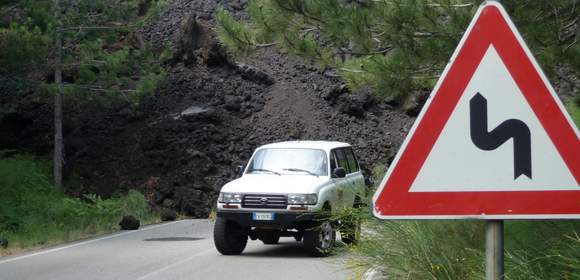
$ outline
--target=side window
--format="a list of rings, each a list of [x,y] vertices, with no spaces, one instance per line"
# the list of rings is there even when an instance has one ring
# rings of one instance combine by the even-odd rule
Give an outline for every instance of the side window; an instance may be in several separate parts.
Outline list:
[[[348,163],[348,161],[344,152],[344,149],[338,149],[334,151],[334,153],[336,157],[338,166],[344,168],[347,174],[352,172]]]
[[[359,168],[358,163],[351,148],[347,148],[346,150],[345,148],[345,152],[349,167],[350,167],[350,173],[359,171]]]
[[[336,163],[336,159],[334,151],[332,151],[330,155],[330,169],[331,175],[332,173],[337,166]]]

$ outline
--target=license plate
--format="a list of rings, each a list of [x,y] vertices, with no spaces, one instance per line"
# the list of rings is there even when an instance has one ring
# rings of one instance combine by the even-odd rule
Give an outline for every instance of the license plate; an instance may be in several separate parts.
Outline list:
[[[253,220],[270,221],[274,220],[274,213],[268,213],[258,212],[254,212],[253,215]]]

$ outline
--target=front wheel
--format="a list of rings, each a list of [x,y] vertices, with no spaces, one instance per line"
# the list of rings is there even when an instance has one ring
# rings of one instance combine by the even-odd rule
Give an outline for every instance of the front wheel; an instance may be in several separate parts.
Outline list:
[[[214,243],[217,249],[221,254],[226,255],[238,255],[242,253],[245,248],[247,244],[248,238],[247,234],[244,233],[243,229],[240,225],[233,221],[228,220],[224,218],[218,217],[216,220],[214,227]]]
[[[309,255],[318,257],[330,255],[331,250],[335,243],[336,233],[330,221],[322,221],[318,226],[305,230],[303,238],[304,246]]]

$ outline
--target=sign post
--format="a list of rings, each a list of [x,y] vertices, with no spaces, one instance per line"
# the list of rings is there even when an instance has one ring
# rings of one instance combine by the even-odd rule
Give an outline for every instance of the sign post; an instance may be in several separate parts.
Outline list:
[[[486,222],[486,266],[486,280],[500,280],[504,279],[504,224],[503,220],[490,220]]]
[[[504,280],[504,219],[580,219],[580,133],[505,10],[499,1],[487,1],[480,6],[446,67],[373,197],[373,210],[375,217],[382,219],[410,220],[433,219],[486,219],[486,279]]]

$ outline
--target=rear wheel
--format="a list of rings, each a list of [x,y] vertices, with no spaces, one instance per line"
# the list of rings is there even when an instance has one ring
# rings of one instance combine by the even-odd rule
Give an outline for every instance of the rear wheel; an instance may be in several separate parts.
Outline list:
[[[295,235],[294,233],[294,239],[298,242],[302,241],[303,236],[303,232],[301,230],[299,233],[298,231]]]
[[[335,243],[336,233],[330,221],[322,221],[318,226],[311,228],[305,230],[303,238],[304,246],[309,255],[318,257],[330,255],[331,250]]]
[[[214,227],[214,243],[217,249],[221,254],[226,255],[238,255],[242,253],[245,248],[247,244],[248,238],[247,234],[244,233],[243,229],[240,225],[233,221],[228,220],[224,218],[218,217],[216,220]]]

